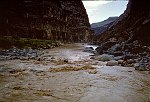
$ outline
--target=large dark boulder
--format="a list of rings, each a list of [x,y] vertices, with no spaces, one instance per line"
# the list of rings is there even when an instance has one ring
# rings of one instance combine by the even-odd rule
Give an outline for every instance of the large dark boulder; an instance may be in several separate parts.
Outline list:
[[[96,51],[100,54],[102,54],[110,48],[112,48],[110,47],[116,44],[116,42],[114,41],[108,41],[104,43],[102,43],[98,48],[97,46]]]

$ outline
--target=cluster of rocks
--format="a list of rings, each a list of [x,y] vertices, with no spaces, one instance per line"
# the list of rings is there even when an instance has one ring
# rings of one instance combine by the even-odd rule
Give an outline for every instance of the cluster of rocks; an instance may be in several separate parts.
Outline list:
[[[39,56],[37,55],[40,55],[40,51],[38,50],[33,50],[32,48],[20,49],[19,49],[15,47],[14,47],[10,49],[5,50],[7,49],[3,50],[1,50],[0,53],[0,61],[11,60],[17,59],[24,60],[35,59]]]
[[[90,59],[96,59],[102,61],[108,61],[107,64],[108,65],[119,65],[127,67],[135,67],[136,71],[137,70],[143,71],[148,70],[150,71],[150,47],[146,46],[143,46],[138,43],[138,41],[134,41],[133,43],[123,43],[119,44],[114,41],[110,41],[106,42],[102,44],[97,49],[96,47],[97,54]]]

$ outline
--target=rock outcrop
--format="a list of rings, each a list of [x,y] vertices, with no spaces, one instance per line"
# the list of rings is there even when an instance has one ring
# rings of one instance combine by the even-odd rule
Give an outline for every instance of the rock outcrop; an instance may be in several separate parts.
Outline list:
[[[7,0],[3,0],[1,1],[0,2],[0,36],[12,36],[29,38],[48,39],[66,41],[75,41],[73,42],[87,41],[90,36],[90,26],[87,14],[85,9],[81,0],[73,1],[68,1],[38,0],[11,0],[13,1]]]
[[[146,0],[141,1],[133,0],[129,0],[126,11],[117,19],[111,28],[106,31],[99,36],[98,39],[95,39],[100,45],[101,46],[96,49],[99,54],[107,54],[114,55],[116,60],[123,60],[123,63],[120,65],[127,66],[135,66],[135,70],[136,69],[141,70],[150,70],[150,6],[149,8],[150,1]]]
[[[113,38],[116,39],[117,39],[117,41],[121,43],[123,42],[130,43],[136,40],[138,40],[141,44],[146,45],[150,45],[150,34],[149,36],[150,31],[149,26],[150,28],[150,10],[149,5],[150,1],[146,0],[141,1],[133,0],[129,0],[126,11],[123,13],[111,28],[102,34],[101,35],[97,41],[98,42],[105,42]]]

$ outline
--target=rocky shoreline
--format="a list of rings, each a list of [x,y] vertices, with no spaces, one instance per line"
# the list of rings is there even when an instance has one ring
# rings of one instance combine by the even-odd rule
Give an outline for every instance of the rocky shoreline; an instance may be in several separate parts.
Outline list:
[[[101,61],[107,61],[107,64],[105,65],[111,66],[118,65],[126,67],[133,67],[136,69],[134,70],[145,71],[150,71],[150,47],[146,46],[143,46],[138,43],[138,41],[133,42],[135,43],[130,43],[128,44],[124,43],[120,44],[114,41],[110,41],[106,42],[102,44],[94,50],[90,47],[85,49],[89,49],[85,51],[90,52],[95,53],[93,54],[95,55],[90,58],[93,59]]]
[[[51,47],[45,47],[34,49],[30,47],[26,48],[24,48],[20,49],[22,48],[13,47],[8,49],[0,49],[0,61],[15,60],[15,59],[24,60],[39,60],[39,56],[40,56],[45,53],[45,52],[47,49],[51,49],[59,46],[49,46]],[[63,45],[61,44],[58,45],[61,46]]]
[[[35,50],[31,48],[21,49],[19,49],[15,47],[5,50],[1,50],[0,53],[0,61],[13,60],[17,59],[24,60],[35,59],[40,55],[42,50],[39,50],[35,49]]]
[[[150,48],[146,46],[141,47],[140,45],[133,46],[133,44],[128,44],[124,45],[120,44],[115,44],[117,43],[113,42],[110,41],[103,44],[95,49],[94,49],[91,47],[84,47],[86,48],[82,51],[87,52],[94,53],[94,55],[90,58],[92,59],[101,61],[106,62],[107,62],[106,66],[115,66],[117,65],[127,67],[133,67],[136,69],[134,70],[145,71],[150,71]],[[24,60],[41,60],[40,57],[41,55],[45,53],[46,49],[43,48],[33,49],[29,47],[30,48],[26,48],[20,49],[16,47],[12,47],[14,48],[0,50],[0,61],[15,60],[15,59]],[[137,51],[141,51],[139,52],[137,54]],[[134,54],[133,52],[134,50]]]

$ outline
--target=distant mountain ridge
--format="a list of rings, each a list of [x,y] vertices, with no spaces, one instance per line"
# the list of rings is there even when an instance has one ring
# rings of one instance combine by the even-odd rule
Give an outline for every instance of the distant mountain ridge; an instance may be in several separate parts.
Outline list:
[[[113,23],[116,19],[117,20],[118,17],[109,17],[109,18],[101,22],[93,23],[91,25],[92,30],[94,30],[96,35],[98,35],[105,31],[106,31],[106,29],[110,27]]]

